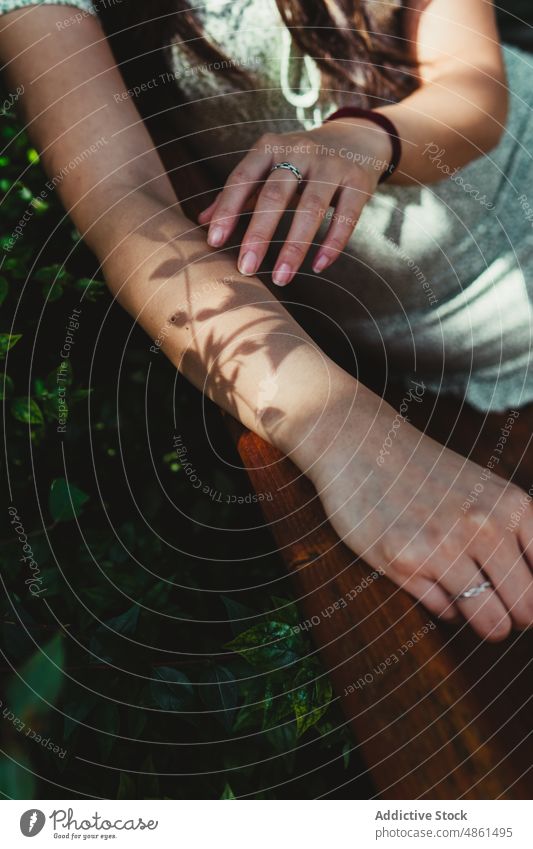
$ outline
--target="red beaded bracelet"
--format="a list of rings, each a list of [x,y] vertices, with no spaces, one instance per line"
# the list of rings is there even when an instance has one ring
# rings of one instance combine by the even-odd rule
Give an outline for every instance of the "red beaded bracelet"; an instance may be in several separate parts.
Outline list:
[[[402,144],[396,128],[392,121],[387,117],[381,113],[372,110],[356,107],[346,106],[340,108],[325,119],[327,121],[349,117],[366,119],[373,122],[378,125],[387,132],[390,138],[392,147],[392,155],[390,163],[379,179],[379,183],[382,183],[391,177],[398,167],[402,153]]]

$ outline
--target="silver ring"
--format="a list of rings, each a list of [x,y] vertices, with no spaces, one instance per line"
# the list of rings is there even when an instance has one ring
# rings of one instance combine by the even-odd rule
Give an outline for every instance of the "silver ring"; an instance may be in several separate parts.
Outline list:
[[[453,600],[454,601],[462,599],[467,599],[471,598],[476,597],[481,594],[490,589],[493,589],[493,584],[489,581],[484,581],[482,583],[464,591],[456,596]]]
[[[298,181],[298,185],[300,185],[303,179],[303,175],[297,167],[291,163],[284,161],[286,162],[277,163],[271,168],[270,173],[278,169],[288,170],[296,177]]]

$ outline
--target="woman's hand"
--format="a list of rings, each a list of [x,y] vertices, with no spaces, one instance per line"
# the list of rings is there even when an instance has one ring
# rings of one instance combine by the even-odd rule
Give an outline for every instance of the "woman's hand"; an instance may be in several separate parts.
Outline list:
[[[280,135],[266,133],[231,173],[223,189],[212,204],[199,215],[199,223],[209,224],[208,243],[213,247],[223,247],[236,225],[240,214],[252,207],[254,211],[242,242],[238,262],[240,272],[247,275],[256,273],[264,257],[282,216],[294,201],[298,187],[298,179],[289,169],[270,170],[278,163],[289,162],[301,172],[304,182],[287,240],[281,249],[272,274],[274,283],[282,286],[290,283],[303,261],[329,208],[334,204],[335,210],[323,243],[314,259],[313,269],[317,274],[329,266],[346,246],[360,217],[363,207],[375,191],[380,177],[389,164],[392,153],[390,140],[386,131],[366,119],[345,118],[328,122],[316,129]]]
[[[396,411],[382,402],[363,435],[360,422],[351,423],[349,415],[337,438],[303,446],[308,467],[299,459],[299,465],[314,483],[331,524],[347,545],[375,569],[384,570],[388,577],[419,600],[433,613],[445,619],[461,614],[482,638],[492,641],[504,639],[513,627],[521,629],[533,626],[533,509],[530,498],[520,489],[425,436],[403,419],[390,451],[384,455],[382,449],[393,422],[397,417]],[[474,597],[457,599],[459,594],[488,580],[494,587]]]

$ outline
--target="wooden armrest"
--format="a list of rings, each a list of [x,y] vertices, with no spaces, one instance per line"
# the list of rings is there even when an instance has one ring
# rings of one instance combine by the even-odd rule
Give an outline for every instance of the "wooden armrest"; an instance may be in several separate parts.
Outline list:
[[[225,416],[255,491],[271,491],[275,498],[260,505],[284,562],[293,579],[302,618],[320,653],[344,712],[353,729],[381,798],[395,799],[444,799],[529,798],[526,735],[531,732],[531,675],[528,669],[532,646],[531,632],[515,634],[504,643],[492,646],[477,639],[469,627],[455,628],[434,622],[428,612],[410,596],[353,556],[328,523],[311,483],[303,477],[287,458],[229,416]]]

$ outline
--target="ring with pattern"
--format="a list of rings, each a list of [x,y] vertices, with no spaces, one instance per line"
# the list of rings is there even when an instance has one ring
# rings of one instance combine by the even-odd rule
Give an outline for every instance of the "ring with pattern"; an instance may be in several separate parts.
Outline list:
[[[467,599],[471,598],[476,597],[481,594],[488,590],[493,588],[493,584],[489,581],[485,581],[480,584],[466,590],[455,597],[454,600]]]
[[[299,184],[303,181],[303,176],[299,169],[296,166],[289,162],[282,162],[274,165],[271,169],[270,173],[278,169],[289,170],[297,179]]]

